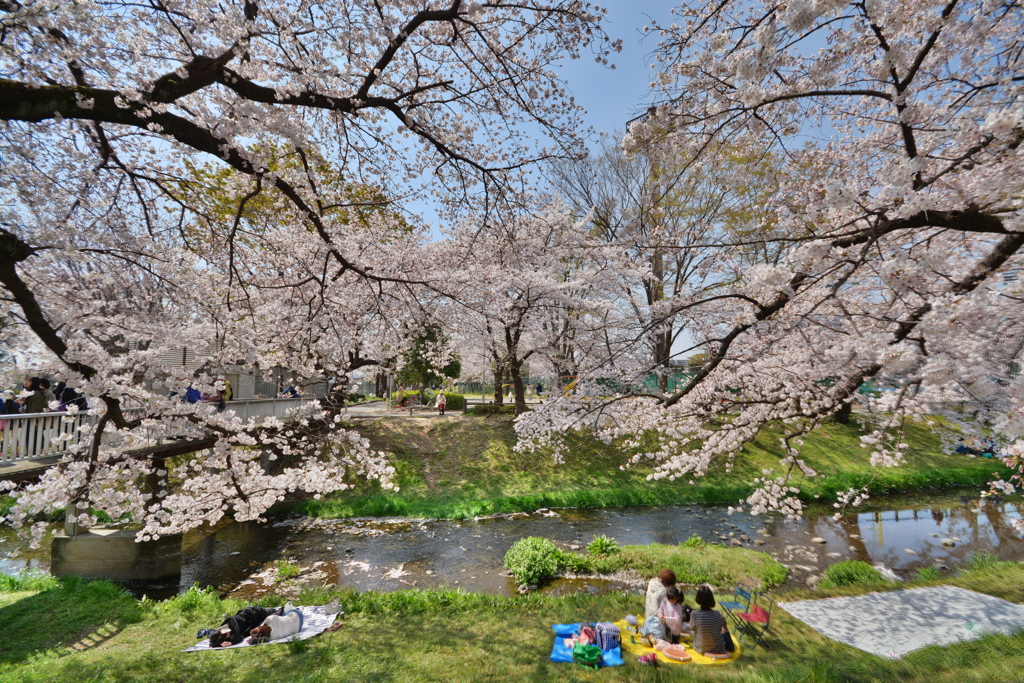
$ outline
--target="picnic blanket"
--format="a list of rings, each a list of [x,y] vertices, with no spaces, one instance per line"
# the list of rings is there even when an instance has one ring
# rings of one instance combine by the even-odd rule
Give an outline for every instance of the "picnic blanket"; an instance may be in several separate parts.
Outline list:
[[[301,631],[293,635],[269,641],[263,644],[275,644],[288,642],[293,639],[304,640],[320,634],[332,624],[338,615],[334,614],[326,615],[322,606],[295,607],[300,610],[303,618]],[[240,643],[229,647],[213,648],[209,645],[209,638],[204,638],[194,646],[184,649],[183,652],[189,652],[233,649],[252,646],[245,639]]]
[[[652,648],[636,643],[631,642],[630,634],[627,629],[629,624],[624,619],[614,623],[622,634],[622,648],[630,653],[638,656],[652,652],[656,653],[659,663],[667,664],[684,665],[690,663],[677,661],[669,658]],[[732,631],[732,638],[736,646],[735,650],[731,655],[731,659],[716,659],[705,656],[696,652],[691,643],[679,643],[684,645],[693,663],[704,666],[717,666],[729,664],[740,657],[742,647],[736,633]],[[685,635],[681,637],[692,639],[692,636]],[[638,619],[642,624],[643,618],[638,615]]]
[[[564,645],[564,639],[569,638],[579,629],[579,623],[572,624],[556,624],[551,627],[555,632],[555,641],[550,658],[552,662],[573,663],[572,650]],[[624,665],[620,646],[603,651],[600,666],[609,667]]]
[[[790,614],[832,639],[882,657],[898,658],[909,652],[930,645],[946,645],[977,638],[986,633],[1011,634],[1024,628],[1024,606],[954,586],[936,586],[876,593],[852,597],[842,597],[777,604]]]

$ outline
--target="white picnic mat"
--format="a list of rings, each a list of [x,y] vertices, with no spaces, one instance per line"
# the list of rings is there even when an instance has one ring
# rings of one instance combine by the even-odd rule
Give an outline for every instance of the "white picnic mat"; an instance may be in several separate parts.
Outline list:
[[[954,586],[938,586],[877,593],[853,597],[843,597],[778,604],[787,612],[830,638],[882,657],[898,658],[909,652],[930,645],[945,645],[973,639],[985,633],[995,632],[1009,634],[1024,629],[1024,606]]]
[[[301,611],[303,618],[303,625],[301,630],[294,635],[269,641],[263,644],[285,643],[293,639],[304,640],[320,634],[332,624],[338,615],[334,614],[329,615],[325,614],[322,606],[295,607]],[[218,650],[216,651],[245,647],[250,647],[246,638],[240,643],[229,647],[217,648],[212,648],[209,643],[209,638],[204,638],[194,646],[184,649],[183,652],[207,651]]]

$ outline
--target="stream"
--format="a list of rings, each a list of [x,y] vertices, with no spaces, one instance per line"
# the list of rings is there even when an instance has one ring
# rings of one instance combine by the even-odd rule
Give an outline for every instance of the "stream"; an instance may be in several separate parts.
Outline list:
[[[562,549],[583,550],[594,536],[606,534],[622,545],[677,544],[696,534],[709,542],[732,544],[767,552],[791,569],[787,585],[801,585],[833,563],[856,558],[908,578],[919,568],[933,565],[953,571],[974,552],[992,553],[1003,559],[1024,560],[1024,541],[1012,522],[1023,518],[1024,500],[986,500],[954,494],[911,494],[881,498],[834,521],[831,507],[813,507],[799,520],[729,511],[725,506],[699,505],[606,509],[556,509],[470,520],[345,519],[321,520],[295,515],[273,517],[266,524],[228,522],[214,530],[188,533],[184,537],[181,579],[170,584],[128,586],[134,593],[156,599],[169,597],[194,584],[213,587],[221,594],[247,598],[280,588],[295,593],[301,584],[335,584],[365,590],[390,591],[413,587],[457,586],[472,591],[514,595],[519,587],[503,568],[504,553],[517,539],[536,535],[554,540]],[[48,571],[50,538],[35,552],[8,526],[0,526],[0,572],[14,574],[25,570]],[[541,587],[541,592],[557,594],[638,589],[635,580],[597,579],[558,579]],[[278,560],[298,566],[300,574],[294,582],[278,585]]]

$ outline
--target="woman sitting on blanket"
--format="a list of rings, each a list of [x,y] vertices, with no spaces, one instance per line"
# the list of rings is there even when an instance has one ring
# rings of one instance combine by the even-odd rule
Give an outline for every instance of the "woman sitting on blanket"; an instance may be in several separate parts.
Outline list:
[[[669,569],[663,569],[658,575],[650,580],[647,588],[645,602],[645,619],[657,615],[661,604],[665,598],[667,589],[676,585],[677,579],[673,571]]]
[[[711,588],[705,584],[697,589],[695,600],[700,609],[693,611],[690,616],[690,622],[694,635],[694,648],[697,652],[713,658],[730,658],[729,650],[735,649],[727,647],[726,636],[728,632],[724,616],[713,609],[716,603]]]

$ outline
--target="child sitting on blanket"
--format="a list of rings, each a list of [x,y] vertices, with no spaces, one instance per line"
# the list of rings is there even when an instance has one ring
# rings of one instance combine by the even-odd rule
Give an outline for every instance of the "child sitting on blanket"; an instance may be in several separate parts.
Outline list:
[[[676,586],[671,586],[666,589],[666,596],[660,604],[657,616],[664,624],[672,642],[677,643],[680,635],[693,633],[689,623],[691,610],[683,601],[683,592]]]

